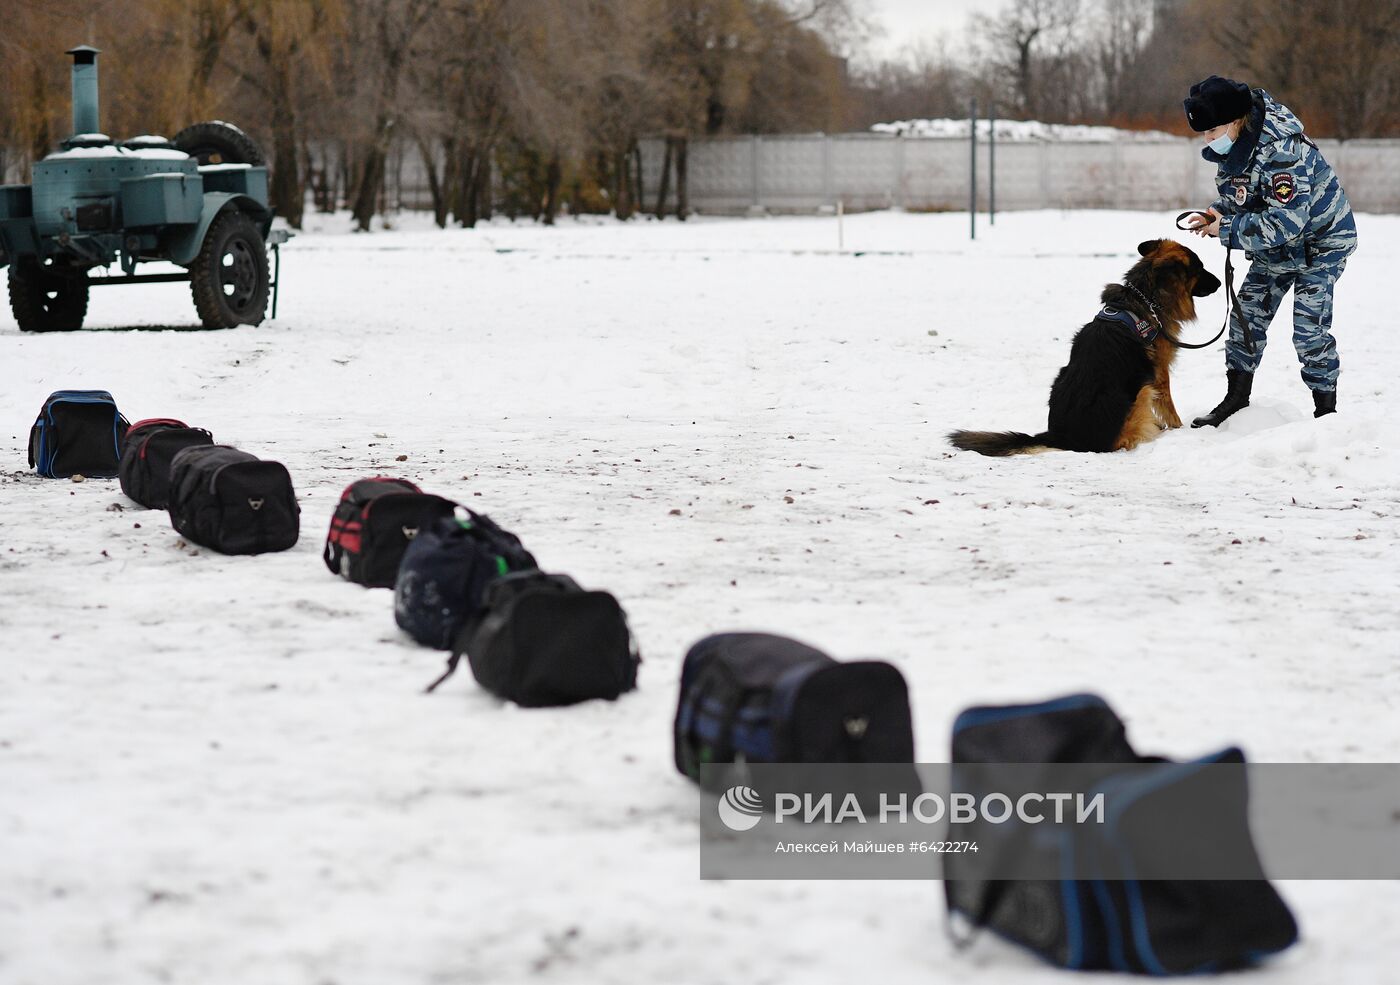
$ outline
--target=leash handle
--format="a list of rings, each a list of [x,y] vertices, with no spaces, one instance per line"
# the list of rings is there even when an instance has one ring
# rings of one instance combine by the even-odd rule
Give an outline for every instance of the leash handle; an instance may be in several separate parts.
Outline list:
[[[1173,344],[1180,348],[1193,349],[1203,349],[1215,344],[1228,329],[1230,314],[1234,313],[1241,323],[1247,352],[1253,353],[1255,349],[1252,330],[1248,321],[1244,316],[1234,288],[1233,277],[1232,249],[1227,246],[1227,253],[1225,269],[1225,281],[1227,304],[1225,319],[1221,328],[1212,339],[1204,343],[1194,344],[1172,339]],[[1175,222],[1176,228],[1185,231],[1195,231],[1200,225],[1185,225],[1182,223],[1192,217],[1201,217],[1208,224],[1217,218],[1207,212],[1199,210],[1187,210],[1177,216]]]
[[[1181,213],[1176,217],[1175,224],[1177,229],[1184,231],[1194,231],[1200,226],[1196,225],[1184,225],[1183,221],[1191,217],[1198,216],[1205,220],[1207,225],[1215,219],[1207,211],[1195,210],[1188,210]]]

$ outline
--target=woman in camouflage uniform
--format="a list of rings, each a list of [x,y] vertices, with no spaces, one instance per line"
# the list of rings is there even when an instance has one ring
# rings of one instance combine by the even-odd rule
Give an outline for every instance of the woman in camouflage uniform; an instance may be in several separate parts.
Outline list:
[[[1216,180],[1220,196],[1210,208],[1211,222],[1198,218],[1197,235],[1217,237],[1226,247],[1243,250],[1252,263],[1237,295],[1253,339],[1253,352],[1245,342],[1244,327],[1233,314],[1226,348],[1227,396],[1212,412],[1193,421],[1193,427],[1216,426],[1249,403],[1254,374],[1262,356],[1268,327],[1290,287],[1294,292],[1294,344],[1302,366],[1301,376],[1313,394],[1316,418],[1335,411],[1339,358],[1331,330],[1333,289],[1356,245],[1356,225],[1347,198],[1336,176],[1293,113],[1265,91],[1213,75],[1192,87],[1184,105],[1188,121],[1208,144],[1201,156],[1217,165]]]

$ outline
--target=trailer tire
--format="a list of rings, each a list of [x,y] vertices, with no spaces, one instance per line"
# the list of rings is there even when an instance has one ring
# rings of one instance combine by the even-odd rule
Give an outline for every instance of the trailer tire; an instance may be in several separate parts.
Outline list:
[[[266,164],[266,159],[255,141],[237,126],[220,121],[208,121],[194,124],[178,132],[171,142],[178,149],[197,159],[199,165],[224,164],[243,164],[261,166]]]
[[[242,324],[257,325],[263,321],[270,291],[270,278],[265,244],[258,227],[248,215],[233,208],[218,215],[207,232],[198,255],[190,267],[193,300],[204,327],[210,329],[231,328]]]
[[[89,288],[86,270],[67,270],[59,274],[45,268],[35,257],[25,257],[17,260],[9,269],[8,284],[11,309],[21,331],[32,332],[72,331],[81,328],[87,311]]]

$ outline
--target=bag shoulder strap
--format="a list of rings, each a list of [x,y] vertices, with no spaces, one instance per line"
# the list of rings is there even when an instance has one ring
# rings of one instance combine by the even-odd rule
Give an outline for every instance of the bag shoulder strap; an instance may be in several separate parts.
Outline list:
[[[429,695],[440,685],[455,673],[465,650],[461,645],[459,636],[458,641],[454,642],[453,650],[448,658],[445,671],[441,675],[425,688],[424,693]]]

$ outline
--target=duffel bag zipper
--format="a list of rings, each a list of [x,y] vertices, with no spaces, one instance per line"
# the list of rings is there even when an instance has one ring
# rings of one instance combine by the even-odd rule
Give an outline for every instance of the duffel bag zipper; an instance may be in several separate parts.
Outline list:
[[[146,436],[142,441],[140,457],[143,461],[147,456],[147,446],[150,441],[161,432],[156,432]],[[190,428],[189,426],[179,422],[167,422],[177,424],[180,429],[184,429],[202,431],[207,434],[209,433],[203,429],[195,428]],[[135,426],[131,428],[134,430]]]
[[[187,423],[173,419],[166,419],[159,418],[155,419],[143,419],[129,425],[129,430],[134,431],[144,427],[159,425],[164,425],[183,428],[188,427]]]
[[[404,495],[421,495],[421,493],[412,493],[406,489],[401,493],[386,493],[369,500],[360,508],[360,525],[361,548],[358,554],[362,558],[366,555],[370,538],[371,525],[370,527],[371,512],[374,505],[386,499]],[[411,539],[405,535],[406,539]]]
[[[41,435],[41,471],[51,475],[54,471],[56,452],[59,446],[58,439],[58,428],[53,416],[52,405],[45,412],[47,419],[46,424]]]
[[[160,425],[182,428],[189,428],[184,422],[171,419],[149,419],[140,421],[130,426],[128,434],[142,427],[149,427]],[[141,447],[139,458],[143,460],[147,457],[147,447],[150,441],[158,432],[154,432],[141,439]]]
[[[210,478],[208,487],[208,491],[211,496],[217,496],[217,481],[222,472],[231,465],[236,464],[242,464],[239,462],[230,462],[222,465],[215,469]]]
[[[32,458],[30,465],[43,474],[48,471],[46,460],[46,440],[49,427],[42,414],[32,430],[37,433],[31,436],[31,452]]]

